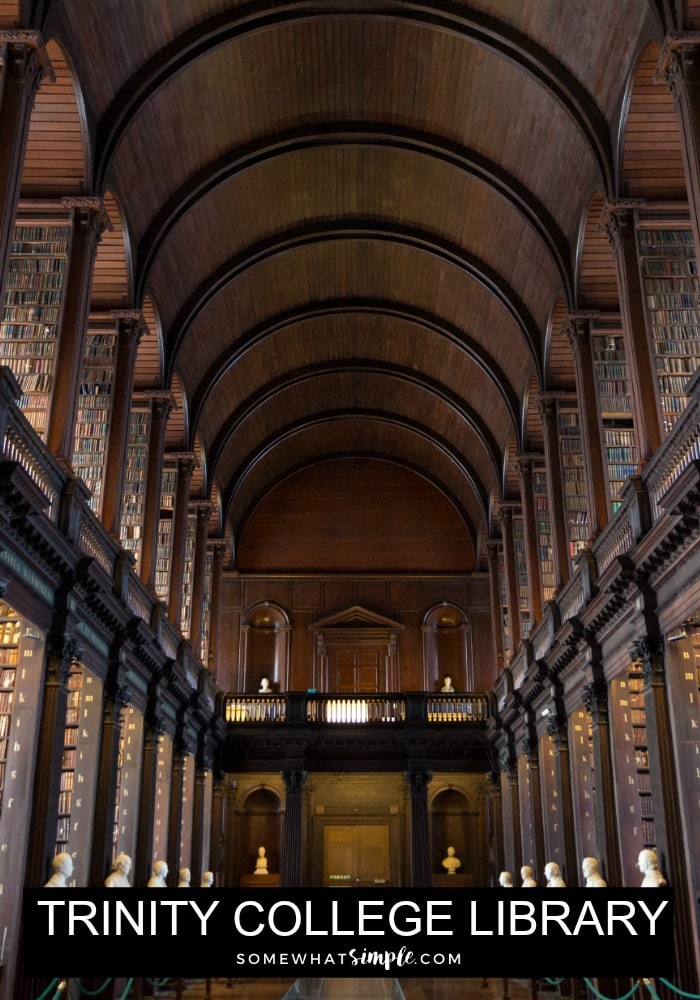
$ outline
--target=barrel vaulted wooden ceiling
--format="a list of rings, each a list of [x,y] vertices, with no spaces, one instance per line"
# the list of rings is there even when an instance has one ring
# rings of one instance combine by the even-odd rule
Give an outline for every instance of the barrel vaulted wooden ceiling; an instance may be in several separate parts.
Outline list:
[[[473,542],[472,566],[493,515],[492,500],[513,490],[513,456],[542,448],[536,393],[574,385],[570,351],[557,326],[569,309],[616,306],[611,251],[596,227],[604,201],[621,196],[685,197],[672,99],[665,86],[651,81],[665,33],[691,24],[695,11],[663,0],[540,0],[261,2],[226,0],[41,0],[28,12],[0,0],[2,24],[40,29],[58,77],[39,91],[25,167],[24,197],[53,193],[59,185],[106,198],[116,227],[101,246],[94,280],[103,304],[147,306],[158,315],[162,350],[151,351],[152,381],[181,391],[185,446],[199,439],[205,459],[202,490],[216,482],[235,539],[258,503],[291,473],[323,460],[351,456],[382,459],[417,471],[444,494],[463,518]],[[109,287],[115,244],[122,242],[122,288]],[[64,91],[73,83],[74,111]]]

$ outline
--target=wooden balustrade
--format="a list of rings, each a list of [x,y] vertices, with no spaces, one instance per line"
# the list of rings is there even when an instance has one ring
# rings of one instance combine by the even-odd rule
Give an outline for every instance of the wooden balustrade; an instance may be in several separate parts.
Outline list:
[[[260,695],[228,694],[224,700],[224,718],[228,724],[261,723],[279,723],[295,719],[314,724],[349,725],[379,725],[404,723],[410,715],[411,720],[435,723],[482,723],[489,717],[489,703],[487,695],[479,692],[450,695],[439,695],[422,692],[374,694],[347,694],[291,692],[284,695]],[[410,702],[410,714],[407,708]]]

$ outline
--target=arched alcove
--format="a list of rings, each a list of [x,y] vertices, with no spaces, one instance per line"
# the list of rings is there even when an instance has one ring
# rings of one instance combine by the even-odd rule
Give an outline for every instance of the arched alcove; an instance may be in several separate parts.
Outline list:
[[[249,610],[242,628],[242,654],[244,691],[257,692],[263,677],[268,677],[273,691],[277,692],[287,687],[288,646],[290,626],[288,616],[282,608],[265,600]]]
[[[445,677],[450,676],[455,691],[468,691],[474,688],[473,666],[471,651],[471,630],[469,621],[464,611],[457,606],[445,601],[430,610],[424,617],[422,629],[423,633],[425,690],[430,691],[440,691]]]
[[[268,874],[280,873],[282,847],[283,817],[283,804],[276,792],[269,787],[258,787],[250,792],[245,798],[241,814],[240,862],[242,875],[254,875],[259,847],[264,846],[268,863]]]
[[[440,789],[433,797],[430,804],[431,864],[434,875],[445,875],[446,871],[442,864],[449,847],[454,847],[456,857],[462,862],[457,873],[467,880],[467,884],[474,884],[475,876],[480,867],[478,859],[479,839],[476,820],[479,814],[467,795],[459,789],[454,787]]]

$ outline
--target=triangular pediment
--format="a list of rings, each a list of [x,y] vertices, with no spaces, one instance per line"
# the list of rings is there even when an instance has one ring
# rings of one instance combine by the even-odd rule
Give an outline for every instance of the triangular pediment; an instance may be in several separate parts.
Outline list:
[[[354,605],[346,609],[336,612],[321,619],[309,626],[311,630],[356,629],[375,629],[399,631],[405,627],[394,620],[372,611],[359,605]]]

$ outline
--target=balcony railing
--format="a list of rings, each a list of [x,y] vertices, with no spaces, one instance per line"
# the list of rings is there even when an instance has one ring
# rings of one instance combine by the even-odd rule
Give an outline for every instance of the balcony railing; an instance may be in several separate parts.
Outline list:
[[[422,692],[361,694],[340,694],[304,692],[290,692],[285,694],[261,695],[229,694],[224,700],[224,718],[229,725],[282,723],[291,721],[326,724],[355,725],[393,724],[410,722],[447,723],[482,723],[489,717],[489,702],[486,693],[474,692],[450,695],[439,695]]]

